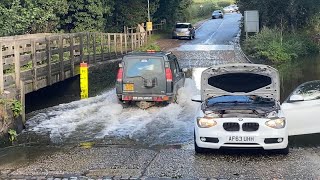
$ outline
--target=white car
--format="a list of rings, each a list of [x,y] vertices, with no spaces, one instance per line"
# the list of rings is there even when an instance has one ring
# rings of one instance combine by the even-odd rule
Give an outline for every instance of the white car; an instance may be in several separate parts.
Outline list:
[[[319,121],[320,113],[320,80],[310,81],[298,86],[282,105],[280,105],[280,85],[279,76],[277,70],[267,65],[247,64],[229,64],[215,66],[204,70],[200,69],[202,71],[200,84],[201,96],[193,97],[193,101],[202,103],[198,111],[195,123],[194,145],[196,153],[201,153],[208,149],[233,148],[261,148],[265,150],[273,150],[279,153],[285,154],[289,154],[288,141],[288,136],[317,133],[320,133],[320,125]]]

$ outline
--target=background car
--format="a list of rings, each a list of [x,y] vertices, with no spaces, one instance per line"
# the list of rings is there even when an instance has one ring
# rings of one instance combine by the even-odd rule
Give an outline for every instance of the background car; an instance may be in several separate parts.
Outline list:
[[[191,23],[176,23],[176,24],[172,33],[172,38],[174,39],[178,38],[178,39],[182,38],[186,38],[190,39],[190,40],[195,38],[195,29],[192,25]]]
[[[238,6],[236,5],[229,5],[231,6],[224,7],[223,10],[225,13],[231,13],[239,11],[238,10]]]
[[[313,81],[305,82],[296,88],[290,96],[286,99],[282,105],[281,105],[286,118],[288,122],[289,135],[294,135],[311,134],[320,132],[320,123],[319,119],[320,115],[320,80],[315,80]]]
[[[148,52],[142,52],[132,53],[124,56],[119,66],[116,84],[116,93],[120,101],[126,104],[134,103],[141,108],[145,109],[157,103],[159,104],[175,102],[178,89],[184,86],[185,79],[185,75],[182,69],[180,69],[176,56],[169,52],[157,52],[152,51]]]
[[[221,18],[222,20],[223,16],[223,12],[220,10],[215,10],[212,14],[212,19],[214,19]]]

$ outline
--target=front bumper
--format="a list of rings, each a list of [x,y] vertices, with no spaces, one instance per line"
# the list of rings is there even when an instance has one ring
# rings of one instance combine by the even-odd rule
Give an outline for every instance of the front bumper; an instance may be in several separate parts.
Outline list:
[[[202,148],[218,149],[223,148],[263,148],[264,150],[281,149],[285,149],[288,145],[288,135],[286,127],[282,129],[274,129],[269,127],[264,124],[267,120],[257,119],[250,119],[242,122],[238,122],[227,118],[222,121],[227,122],[235,122],[239,123],[241,128],[243,123],[254,122],[259,122],[259,128],[257,131],[249,132],[243,131],[240,127],[240,131],[226,131],[223,127],[223,122],[219,122],[216,126],[209,128],[199,128],[197,124],[195,124],[195,140],[198,146]],[[240,142],[235,142],[234,139],[232,140],[233,137],[252,138],[254,139],[254,141]],[[282,142],[277,142],[278,138],[282,138]],[[208,141],[202,141],[204,137]]]

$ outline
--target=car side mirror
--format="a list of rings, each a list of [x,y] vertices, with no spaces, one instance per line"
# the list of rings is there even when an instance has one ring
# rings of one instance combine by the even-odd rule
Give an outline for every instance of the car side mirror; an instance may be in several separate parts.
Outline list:
[[[201,95],[196,95],[194,96],[193,96],[191,100],[194,102],[197,102],[202,103],[203,101],[201,99]]]
[[[291,97],[290,95],[289,101],[292,102],[304,101],[304,100],[303,96],[299,95],[292,95]]]
[[[182,71],[183,72],[185,73],[189,70],[187,68],[183,68]]]

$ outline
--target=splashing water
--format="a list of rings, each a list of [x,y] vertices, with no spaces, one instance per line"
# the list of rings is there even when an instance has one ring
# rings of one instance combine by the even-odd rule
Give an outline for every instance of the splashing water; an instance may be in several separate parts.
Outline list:
[[[146,110],[143,110],[136,107],[123,108],[117,99],[115,89],[98,96],[84,100],[77,101],[49,108],[44,112],[38,114],[28,120],[27,125],[27,130],[41,134],[49,134],[52,142],[63,142],[72,139],[73,141],[77,140],[81,141],[86,140],[99,139],[107,137],[120,138],[128,138],[145,143],[149,145],[174,144],[184,143],[193,139],[193,125],[195,113],[199,104],[191,101],[191,97],[199,93],[193,80],[186,78],[185,87],[179,89],[178,94],[177,104],[174,103],[164,107],[152,107]]]

